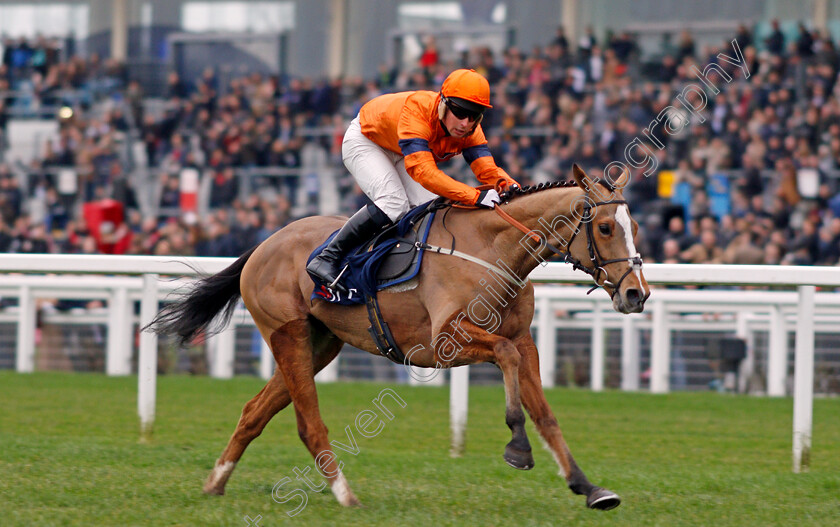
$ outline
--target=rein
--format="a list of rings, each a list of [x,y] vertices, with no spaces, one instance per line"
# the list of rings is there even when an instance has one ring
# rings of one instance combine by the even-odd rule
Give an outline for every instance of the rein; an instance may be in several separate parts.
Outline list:
[[[591,202],[587,189],[583,215],[566,247],[570,248],[582,225],[585,225],[587,240],[587,248],[592,266],[588,266],[572,255],[570,251],[561,249],[554,245],[534,231],[530,229],[506,212],[497,204],[493,209],[502,219],[548,249],[556,255],[562,257],[564,262],[572,265],[573,270],[581,270],[592,277],[596,284],[586,293],[589,294],[605,284],[611,288],[610,298],[614,297],[624,279],[633,271],[641,270],[643,262],[639,254],[627,257],[607,260],[603,259],[594,240],[591,209],[596,206],[615,204],[620,205],[627,204],[626,200],[613,200],[597,202]],[[609,275],[605,268],[607,264],[629,261],[630,266],[615,284],[608,279]],[[478,208],[479,207],[452,204],[453,207],[468,209]],[[598,281],[603,272],[606,277],[600,285]],[[525,193],[527,189],[522,189],[518,192]],[[542,184],[536,189],[541,190]],[[506,197],[510,197],[510,193]]]

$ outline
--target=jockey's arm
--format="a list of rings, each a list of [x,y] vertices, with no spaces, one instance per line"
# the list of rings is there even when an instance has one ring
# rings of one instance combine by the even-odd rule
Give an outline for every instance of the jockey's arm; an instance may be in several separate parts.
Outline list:
[[[480,192],[475,188],[458,181],[449,176],[438,168],[433,156],[428,146],[428,141],[421,139],[406,139],[399,142],[405,156],[405,167],[408,174],[425,188],[436,194],[455,201],[474,205],[478,199]]]
[[[519,185],[516,181],[511,178],[505,171],[496,165],[491,153],[485,136],[482,128],[479,124],[470,136],[462,152],[464,158],[479,181],[484,184],[495,185],[501,178],[506,184],[506,186]]]
[[[494,160],[486,143],[467,148],[463,152],[464,158],[468,162],[471,169],[479,181],[485,184],[495,185],[500,179],[506,182],[506,186],[520,185],[502,169],[496,165]]]
[[[405,161],[405,167],[408,174],[425,188],[434,193],[449,199],[469,204],[476,204],[481,191],[454,179],[438,168],[429,141],[433,138],[432,125],[419,100],[409,98],[399,117],[398,132],[398,144]],[[478,125],[465,146],[464,153],[470,148],[470,157],[466,158],[480,182],[494,184],[501,178],[510,184],[515,182],[492,161],[486,139],[481,129]],[[436,116],[433,123],[437,123]]]

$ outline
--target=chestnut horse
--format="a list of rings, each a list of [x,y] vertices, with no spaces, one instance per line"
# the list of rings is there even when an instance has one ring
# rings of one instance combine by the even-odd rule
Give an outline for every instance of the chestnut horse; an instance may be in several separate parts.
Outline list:
[[[641,312],[650,291],[632,240],[637,229],[620,191],[629,180],[626,172],[612,185],[591,179],[576,165],[572,168],[576,185],[550,184],[508,192],[501,212],[488,209],[466,210],[453,207],[435,217],[427,243],[448,248],[456,241],[459,255],[427,253],[413,288],[385,289],[378,296],[383,315],[401,349],[410,351],[410,362],[417,366],[446,368],[491,361],[503,372],[506,400],[505,419],[513,438],[505,447],[504,460],[517,469],[531,469],[534,463],[525,427],[524,406],[554,457],[572,492],[585,495],[587,507],[606,510],[620,505],[619,495],[590,483],[573,458],[542,391],[537,350],[529,329],[534,313],[534,292],[527,274],[555,252],[587,273],[612,296],[614,308],[621,313]],[[240,296],[275,357],[276,369],[267,384],[244,408],[235,431],[204,485],[205,493],[221,494],[243,452],[275,414],[293,402],[300,436],[342,506],[360,504],[332,455],[318,456],[331,450],[326,426],[321,418],[314,375],[336,358],[344,342],[377,355],[365,306],[344,306],[310,298],[314,284],[304,269],[308,255],[345,221],[337,217],[309,217],[291,223],[219,273],[199,281],[181,300],[167,305],[149,327],[161,334],[176,334],[183,344],[205,331],[219,312],[229,317]]]

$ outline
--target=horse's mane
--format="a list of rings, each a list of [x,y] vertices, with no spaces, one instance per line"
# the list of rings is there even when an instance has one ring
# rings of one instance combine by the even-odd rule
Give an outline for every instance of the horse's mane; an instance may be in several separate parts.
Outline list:
[[[518,196],[526,195],[549,189],[558,188],[578,187],[576,180],[572,179],[571,180],[561,181],[556,181],[534,185],[525,186],[515,189],[507,194],[511,199]],[[615,187],[607,181],[600,179],[594,179],[594,181],[602,186],[611,193],[615,191]]]

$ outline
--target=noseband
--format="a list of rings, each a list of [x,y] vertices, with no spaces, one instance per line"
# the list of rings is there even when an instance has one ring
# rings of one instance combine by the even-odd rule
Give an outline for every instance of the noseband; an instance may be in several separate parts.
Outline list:
[[[554,253],[563,258],[564,262],[572,264],[573,270],[580,270],[590,275],[596,283],[587,293],[588,294],[600,287],[606,285],[612,288],[610,298],[614,297],[624,279],[633,271],[641,271],[643,262],[639,253],[629,257],[604,260],[601,256],[595,241],[592,223],[593,218],[591,210],[593,206],[597,206],[614,204],[618,205],[627,204],[626,200],[615,200],[596,202],[589,201],[587,192],[587,199],[584,205],[583,215],[567,245],[569,250],[565,251],[552,244],[546,239],[522,224],[505,212],[497,205],[494,209],[499,215],[509,223],[545,246]],[[572,255],[570,251],[572,243],[580,230],[581,225],[585,225],[587,240],[587,245],[591,266],[588,266]],[[611,264],[625,261],[630,262],[630,266],[624,274],[614,283],[608,280],[609,276],[604,266]],[[606,276],[602,283],[598,282],[602,274]]]

